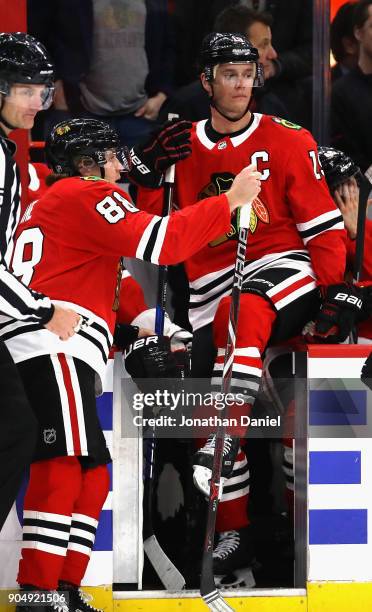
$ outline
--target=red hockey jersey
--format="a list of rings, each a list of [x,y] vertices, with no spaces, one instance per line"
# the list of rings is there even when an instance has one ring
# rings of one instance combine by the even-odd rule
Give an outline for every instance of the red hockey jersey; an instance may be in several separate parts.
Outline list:
[[[342,217],[330,195],[319,163],[316,143],[308,131],[283,119],[254,113],[246,129],[232,136],[224,135],[215,143],[208,135],[206,119],[194,124],[192,135],[192,155],[176,165],[176,185],[175,204],[182,210],[203,197],[221,194],[229,188],[236,174],[245,166],[254,163],[261,174],[262,188],[258,198],[253,203],[248,241],[246,274],[262,265],[293,253],[309,253],[312,265],[307,267],[319,284],[329,284],[342,281],[345,269],[345,234]],[[207,245],[186,261],[186,269],[190,283],[190,320],[195,329],[212,321],[219,298],[229,293],[236,250],[236,229],[232,223],[229,231]],[[162,190],[140,189],[138,203],[140,208],[153,212],[159,212],[162,200]],[[213,296],[217,297],[215,307],[211,308]]]
[[[57,303],[71,307],[86,318],[87,326],[65,343],[41,326],[7,320],[0,325],[0,332],[16,362],[43,354],[63,352],[82,359],[102,375],[111,342],[116,313],[113,310],[113,303],[119,294],[121,275],[121,256],[134,257],[158,264],[173,264],[189,257],[209,241],[228,230],[230,223],[230,213],[226,196],[205,200],[197,206],[164,218],[153,216],[134,207],[123,190],[101,179],[75,177],[59,181],[49,189],[42,198],[28,206],[17,230],[12,264],[15,275],[32,288],[44,293]]]

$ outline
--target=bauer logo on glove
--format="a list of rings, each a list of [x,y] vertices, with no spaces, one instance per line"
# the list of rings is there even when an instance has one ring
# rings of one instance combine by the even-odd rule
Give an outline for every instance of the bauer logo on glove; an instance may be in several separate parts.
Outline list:
[[[358,287],[347,283],[341,283],[325,287],[321,287],[320,292],[323,299],[323,303],[313,328],[305,337],[308,343],[337,343],[344,342],[350,334],[354,327],[362,310],[363,304],[362,290]]]

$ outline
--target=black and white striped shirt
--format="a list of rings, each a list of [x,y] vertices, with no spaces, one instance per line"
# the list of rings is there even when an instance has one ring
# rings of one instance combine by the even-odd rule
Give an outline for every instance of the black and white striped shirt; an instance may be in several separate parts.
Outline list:
[[[6,138],[0,127],[0,315],[6,315],[18,320],[42,323],[49,321],[53,311],[51,301],[43,295],[32,290],[19,281],[8,269],[12,252],[14,235],[20,216],[20,201],[21,189],[19,171],[13,158],[16,148],[14,143]]]

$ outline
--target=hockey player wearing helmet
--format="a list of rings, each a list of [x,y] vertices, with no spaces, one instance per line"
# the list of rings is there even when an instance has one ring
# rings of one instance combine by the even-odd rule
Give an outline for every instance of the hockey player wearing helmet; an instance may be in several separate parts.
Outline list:
[[[0,191],[1,195],[0,216],[0,321],[4,322],[4,315],[12,317],[23,323],[40,325],[65,340],[74,334],[74,328],[80,319],[72,309],[67,310],[53,304],[46,296],[28,289],[8,270],[14,235],[20,216],[20,182],[18,170],[13,157],[16,147],[8,137],[14,128],[27,129],[32,127],[36,113],[51,102],[54,72],[45,48],[33,37],[23,33],[0,33]],[[0,530],[12,505],[22,479],[24,470],[32,455],[36,432],[36,423],[22,386],[17,369],[4,344],[0,340]]]
[[[8,130],[17,128],[32,129],[36,114],[41,110],[46,109],[51,105],[53,97],[53,90],[54,70],[50,59],[43,45],[30,35],[22,33],[1,34],[0,41],[0,80],[1,106],[0,116],[1,120]]]
[[[257,50],[243,34],[233,34],[213,33],[204,38],[201,54],[202,73],[201,80],[203,86],[210,96],[210,104],[221,117],[234,124],[234,131],[239,130],[240,121],[244,123],[249,107],[253,86],[261,87],[264,81],[263,68],[259,61],[259,55]]]
[[[254,162],[261,174],[262,190],[253,203],[237,334],[236,350],[233,363],[231,392],[244,396],[244,405],[236,403],[230,410],[230,416],[243,426],[229,429],[225,443],[223,475],[226,479],[217,519],[217,531],[223,534],[214,554],[214,570],[216,574],[226,574],[249,563],[252,557],[251,537],[247,512],[247,500],[249,492],[249,474],[245,455],[238,440],[246,434],[245,423],[257,396],[262,372],[262,359],[267,346],[273,342],[280,342],[298,334],[309,319],[316,318],[316,340],[320,342],[337,342],[345,338],[357,314],[356,309],[348,311],[344,326],[343,305],[334,298],[341,291],[351,295],[358,291],[343,282],[345,266],[345,234],[342,217],[330,196],[318,159],[317,145],[308,131],[283,119],[249,111],[253,87],[262,85],[263,77],[257,51],[243,34],[216,32],[204,38],[199,61],[202,84],[210,98],[211,118],[194,123],[191,132],[191,155],[176,164],[175,205],[185,210],[195,198],[223,192],[245,164]],[[193,377],[212,378],[212,390],[220,391],[230,304],[237,235],[236,218],[232,218],[230,231],[184,262],[190,286],[189,317],[193,332]],[[213,430],[207,443],[194,457],[194,480],[198,488],[207,494],[215,441]],[[140,189],[138,206],[153,212],[161,210],[162,191]],[[325,308],[330,302],[333,310],[333,321],[324,321]]]
[[[70,601],[59,609],[72,612],[93,612],[78,589],[88,564],[101,510],[108,492],[109,482],[107,466],[110,456],[96,413],[95,378],[103,379],[115,324],[121,278],[122,256],[135,257],[158,264],[176,263],[186,258],[229,228],[231,212],[248,198],[255,197],[261,188],[258,173],[245,167],[226,194],[204,200],[189,209],[163,218],[138,210],[129,200],[127,194],[115,183],[127,162],[118,144],[117,134],[104,122],[93,119],[74,119],[56,125],[46,143],[46,157],[56,180],[39,200],[29,205],[17,229],[12,263],[15,274],[35,290],[44,291],[61,305],[74,308],[84,320],[83,326],[70,341],[64,343],[41,330],[40,326],[22,325],[12,321],[2,326],[0,332],[19,368],[24,385],[38,419],[38,435],[24,505],[24,537],[18,580],[24,589],[68,590]],[[23,605],[19,612],[32,612]],[[41,606],[37,612],[44,612],[49,607]],[[156,337],[151,340],[156,345],[160,340]]]

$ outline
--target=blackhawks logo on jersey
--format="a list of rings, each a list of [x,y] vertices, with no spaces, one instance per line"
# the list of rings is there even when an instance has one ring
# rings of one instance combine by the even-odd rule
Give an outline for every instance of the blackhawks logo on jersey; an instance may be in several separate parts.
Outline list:
[[[297,130],[301,130],[302,128],[301,126],[291,122],[285,119],[277,117],[272,117],[272,121],[285,127],[289,129]]]
[[[232,173],[218,173],[211,175],[211,182],[202,189],[198,195],[198,200],[223,194],[230,188],[235,177]],[[267,208],[260,198],[256,197],[252,204],[250,219],[250,232],[253,233],[256,231],[259,221],[266,224],[270,223],[270,216]],[[209,246],[215,247],[229,240],[237,240],[239,221],[239,209],[233,213],[231,220],[231,226],[230,231],[209,243]]]
[[[70,131],[72,129],[67,125],[63,126],[61,126],[56,128],[56,133],[60,136],[61,136]]]

